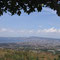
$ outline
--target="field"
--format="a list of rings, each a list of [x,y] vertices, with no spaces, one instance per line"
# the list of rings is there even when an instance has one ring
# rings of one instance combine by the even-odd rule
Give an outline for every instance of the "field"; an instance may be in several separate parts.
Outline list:
[[[41,51],[40,53],[40,51],[28,50],[20,50],[8,49],[4,49],[0,48],[0,60],[60,60],[60,54],[54,54],[50,52]]]

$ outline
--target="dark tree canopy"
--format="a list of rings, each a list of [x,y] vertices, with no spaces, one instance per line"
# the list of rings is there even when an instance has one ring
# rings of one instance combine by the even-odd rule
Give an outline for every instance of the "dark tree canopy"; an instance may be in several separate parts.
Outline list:
[[[32,12],[38,11],[39,13],[42,9],[42,7],[48,7],[52,9],[57,11],[58,16],[60,16],[60,0],[0,0],[0,16],[3,15],[4,11],[5,13],[10,12],[12,16],[13,15],[16,14],[20,15],[22,10],[26,13],[30,14]]]

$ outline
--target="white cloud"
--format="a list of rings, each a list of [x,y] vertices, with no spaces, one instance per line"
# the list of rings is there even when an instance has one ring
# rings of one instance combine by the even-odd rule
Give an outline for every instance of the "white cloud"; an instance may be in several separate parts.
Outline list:
[[[44,11],[54,14],[56,14],[56,9],[55,11],[49,8],[43,8]]]
[[[26,31],[24,30],[17,30],[14,32],[21,33],[26,33]]]
[[[32,30],[18,30],[15,32],[19,33],[28,34],[33,34],[34,32],[34,30],[30,29]]]
[[[14,32],[14,30],[5,28],[0,28],[0,32]]]
[[[12,33],[16,31],[12,30],[9,30],[6,32],[11,32]]]
[[[29,32],[30,34],[34,33],[34,30],[28,30],[28,34]]]
[[[58,31],[60,34],[60,29]]]
[[[28,29],[24,30],[23,29],[21,30],[16,30],[4,28],[0,28],[0,32],[4,32],[8,33],[6,32],[12,33],[25,34],[34,34],[38,33],[36,34],[45,33],[60,33],[60,29],[57,29],[53,27],[52,27],[48,29],[44,29],[32,30],[34,29],[26,30]]]
[[[42,30],[37,30],[36,34],[37,33],[40,33],[41,31]]]
[[[58,29],[55,29],[53,26],[52,28],[42,30],[44,31],[42,32],[58,32]]]
[[[6,36],[11,37],[12,35],[12,37],[16,36],[14,37],[22,36],[26,37],[24,36],[36,36],[49,37],[58,37],[59,39],[60,35],[60,29],[57,29],[53,27],[49,28],[43,29],[40,28],[36,30],[34,29],[26,30],[28,29],[19,29],[17,30],[5,28],[0,28],[0,37],[3,36],[1,37]]]
[[[49,33],[53,34],[56,33],[60,33],[60,29],[57,29],[53,27],[52,27],[48,29],[38,29],[35,33],[39,34],[42,33],[42,34],[46,33],[50,34]]]
[[[2,28],[1,27],[0,32],[6,32],[8,30],[6,28]]]

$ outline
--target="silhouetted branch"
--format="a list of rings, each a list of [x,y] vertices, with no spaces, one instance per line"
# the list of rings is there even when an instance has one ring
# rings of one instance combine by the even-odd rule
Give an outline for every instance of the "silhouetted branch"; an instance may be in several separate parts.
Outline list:
[[[52,9],[57,11],[58,16],[60,16],[60,0],[0,0],[0,16],[3,15],[4,11],[5,13],[10,12],[13,16],[15,14],[20,15],[21,14],[21,10],[23,10],[25,13],[30,14],[31,12],[35,12],[37,10],[39,13],[42,9],[42,7],[48,7]]]

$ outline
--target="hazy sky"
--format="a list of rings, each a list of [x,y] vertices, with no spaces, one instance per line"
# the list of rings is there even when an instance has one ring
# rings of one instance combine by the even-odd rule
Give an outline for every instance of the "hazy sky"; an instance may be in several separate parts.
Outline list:
[[[43,8],[42,12],[38,13],[38,12],[31,13],[30,15],[25,14],[27,13],[22,12],[21,16],[16,15],[12,16],[8,13],[9,14],[5,14],[2,16],[0,16],[0,37],[22,37],[33,36],[46,37],[56,38],[60,38],[60,17],[57,16],[56,11],[54,11],[48,8]]]

